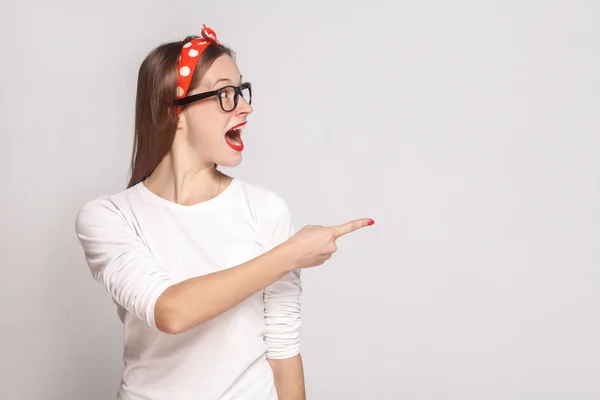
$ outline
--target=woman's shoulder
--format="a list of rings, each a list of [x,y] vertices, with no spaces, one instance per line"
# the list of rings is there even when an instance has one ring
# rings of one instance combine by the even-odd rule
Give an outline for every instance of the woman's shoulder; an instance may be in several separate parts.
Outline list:
[[[250,216],[253,221],[266,242],[271,244],[276,243],[286,239],[294,232],[293,217],[290,209],[286,201],[276,190],[267,187],[261,184],[244,181],[240,179],[236,179],[236,184],[243,194],[242,198],[244,201],[237,203],[242,205],[245,211],[244,215]]]
[[[259,206],[276,209],[287,208],[287,204],[286,201],[282,195],[276,191],[262,184],[251,182],[238,178],[233,179],[242,190],[248,199],[253,201]]]
[[[129,188],[111,193],[102,194],[85,201],[78,210],[76,216],[76,223],[77,227],[88,226],[91,224],[104,223],[111,221],[118,221],[125,222],[127,219],[127,210],[132,208],[132,204],[136,202],[139,195],[137,185]]]

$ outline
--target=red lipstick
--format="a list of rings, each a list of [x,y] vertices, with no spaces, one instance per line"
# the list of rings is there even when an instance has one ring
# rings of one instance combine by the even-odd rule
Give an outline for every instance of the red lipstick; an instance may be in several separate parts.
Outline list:
[[[241,152],[244,148],[244,144],[241,138],[241,131],[246,123],[246,120],[236,125],[231,128],[226,132],[225,137],[227,143],[234,151]]]

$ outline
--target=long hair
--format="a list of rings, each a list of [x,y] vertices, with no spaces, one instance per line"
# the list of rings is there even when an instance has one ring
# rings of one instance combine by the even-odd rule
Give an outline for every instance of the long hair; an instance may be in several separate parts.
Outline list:
[[[178,122],[176,107],[172,105],[176,91],[178,58],[184,45],[198,36],[189,36],[182,41],[172,42],[163,44],[150,52],[141,64],[138,75],[135,111],[135,132],[133,150],[131,161],[131,176],[127,187],[129,188],[137,184],[150,175],[170,150],[174,139]],[[197,87],[205,74],[216,59],[225,54],[235,59],[234,51],[220,44],[212,43],[203,52],[194,71],[189,90]]]

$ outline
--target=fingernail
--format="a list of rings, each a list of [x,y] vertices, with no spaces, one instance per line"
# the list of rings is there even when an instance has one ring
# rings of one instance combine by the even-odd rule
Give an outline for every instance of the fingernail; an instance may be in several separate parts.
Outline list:
[[[369,219],[368,224],[369,225],[373,225],[374,224],[374,220],[373,219]]]

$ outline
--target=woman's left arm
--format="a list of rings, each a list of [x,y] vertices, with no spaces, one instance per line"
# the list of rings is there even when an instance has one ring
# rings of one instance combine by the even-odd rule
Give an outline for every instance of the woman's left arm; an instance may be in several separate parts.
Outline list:
[[[301,316],[300,297],[302,293],[302,284],[299,269],[289,273],[264,289],[265,323],[266,328],[264,340],[267,347],[267,358],[273,371],[276,389],[280,400],[305,400],[305,388],[303,366],[300,350],[300,338]],[[263,232],[267,250],[279,245],[293,235],[295,231],[291,219],[291,213],[286,203],[278,196],[273,193],[263,210]]]
[[[296,354],[298,355],[285,359],[268,359],[274,374],[276,388],[279,400],[306,400],[305,390],[303,366],[301,354]]]
[[[264,292],[265,310],[265,321],[266,327],[265,342],[267,346],[267,357],[273,372],[279,400],[305,400],[304,377],[302,359],[300,353],[300,342],[299,338],[301,321],[299,299],[301,291],[300,271],[294,271],[267,287]]]

